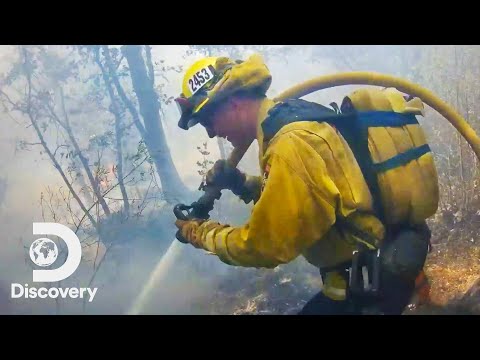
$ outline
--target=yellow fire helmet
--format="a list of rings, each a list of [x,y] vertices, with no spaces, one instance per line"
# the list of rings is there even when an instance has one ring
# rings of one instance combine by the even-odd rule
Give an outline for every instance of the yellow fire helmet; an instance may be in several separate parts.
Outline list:
[[[252,55],[246,61],[236,60],[232,60],[226,57],[209,57],[203,58],[197,61],[188,68],[183,79],[181,95],[175,99],[176,103],[181,115],[178,125],[182,129],[187,130],[197,124],[202,122],[200,115],[204,114],[206,109],[210,105],[238,91],[255,91],[264,95],[268,89],[271,83],[271,75],[262,58],[258,55]]]

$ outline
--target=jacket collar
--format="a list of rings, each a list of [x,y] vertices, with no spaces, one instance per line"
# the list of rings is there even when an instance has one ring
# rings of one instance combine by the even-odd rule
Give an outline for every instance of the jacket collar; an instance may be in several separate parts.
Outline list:
[[[264,156],[264,152],[266,151],[268,145],[268,141],[265,137],[262,127],[262,123],[267,119],[269,110],[277,103],[271,99],[265,98],[260,106],[257,117],[257,138],[259,149],[259,161],[261,166],[263,167],[262,160]]]

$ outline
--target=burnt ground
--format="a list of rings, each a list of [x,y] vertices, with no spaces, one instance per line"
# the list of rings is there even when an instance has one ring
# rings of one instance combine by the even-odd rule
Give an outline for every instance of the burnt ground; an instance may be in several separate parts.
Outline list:
[[[448,315],[480,314],[480,215],[474,213],[470,218],[448,222],[441,213],[429,222],[432,230],[432,250],[427,259],[425,270],[431,285],[431,303],[417,307],[413,306],[405,311],[404,315],[433,315],[437,314]],[[273,270],[248,269],[235,267],[215,291],[209,304],[203,304],[204,311],[210,314],[264,314],[281,314],[285,315],[294,314],[321,288],[318,270],[300,259],[293,263],[281,266]]]

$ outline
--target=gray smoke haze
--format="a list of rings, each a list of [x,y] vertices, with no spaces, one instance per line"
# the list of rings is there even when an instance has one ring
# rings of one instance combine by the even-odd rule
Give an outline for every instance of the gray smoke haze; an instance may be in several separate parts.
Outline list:
[[[32,286],[32,266],[28,256],[28,247],[35,238],[32,234],[32,222],[42,221],[42,210],[40,204],[41,193],[46,191],[46,187],[57,188],[64,185],[60,177],[45,155],[40,155],[38,149],[26,150],[17,149],[18,141],[37,142],[33,130],[2,112],[0,126],[0,313],[28,314],[83,313],[83,301],[66,300],[58,303],[53,300],[10,299],[10,283],[27,283]],[[160,222],[159,227],[151,230],[158,239],[158,244],[142,243],[142,247],[129,244],[126,251],[115,250],[124,256],[112,262],[107,251],[106,259],[90,287],[99,287],[94,303],[86,305],[86,313],[97,314],[112,314],[125,313],[141,290],[149,274],[175,236],[174,217],[169,206]],[[204,303],[211,295],[220,279],[228,273],[229,268],[215,257],[206,255],[190,246],[185,246],[181,261],[175,265],[149,305],[149,313],[168,314],[208,313],[208,305]],[[322,47],[288,45],[277,47],[284,50],[284,56],[265,55],[266,61],[273,76],[273,83],[268,95],[273,97],[291,86],[314,77],[347,69],[340,52],[337,57],[323,52]],[[211,160],[219,159],[220,154],[216,139],[209,139],[204,129],[199,126],[187,132],[177,128],[178,113],[174,102],[163,106],[163,126],[175,166],[186,186],[194,192],[202,179],[196,169],[200,156],[196,148],[206,141]],[[240,225],[247,219],[251,207],[234,200],[230,194],[224,194],[211,216],[223,222]],[[88,286],[93,272],[93,260],[97,258],[96,265],[107,250],[104,245],[84,249],[85,260],[74,275],[60,285],[65,286]],[[152,55],[155,61],[165,60],[165,66],[183,65],[184,69],[202,55],[195,53],[186,56],[187,46],[152,46]],[[390,69],[385,67],[386,59],[393,58],[401,47],[380,46],[373,49],[375,56],[357,65],[367,70],[395,72],[395,61]],[[171,71],[157,76],[157,81],[162,84],[161,92],[169,96],[177,96],[181,91],[182,72]],[[310,95],[306,99],[316,101],[326,105],[333,101],[340,103],[343,97],[354,88],[349,86],[326,90]],[[240,168],[248,173],[259,174],[257,148],[254,144],[240,164]],[[12,60],[13,49],[9,46],[0,46],[0,73],[7,72]],[[86,140],[95,133],[95,120],[78,129],[86,134]],[[138,142],[138,135],[133,133],[127,142],[133,146]],[[248,56],[253,50],[247,50],[243,55]],[[355,49],[363,54],[361,46]]]

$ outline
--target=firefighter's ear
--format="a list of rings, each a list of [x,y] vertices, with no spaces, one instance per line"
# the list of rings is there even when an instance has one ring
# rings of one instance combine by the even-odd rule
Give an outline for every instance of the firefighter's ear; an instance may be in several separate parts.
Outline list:
[[[232,107],[234,109],[238,109],[241,105],[242,102],[240,97],[235,96],[231,96],[227,101],[228,101],[228,105]]]

